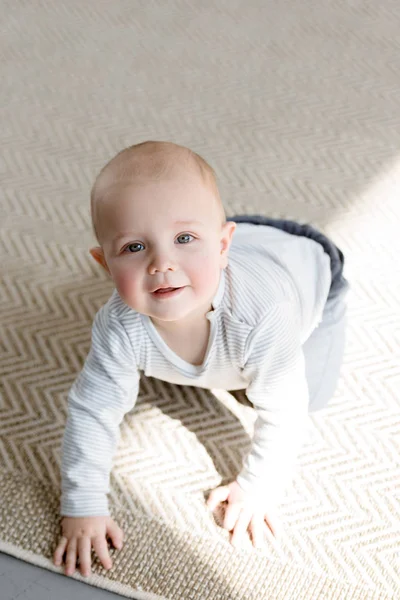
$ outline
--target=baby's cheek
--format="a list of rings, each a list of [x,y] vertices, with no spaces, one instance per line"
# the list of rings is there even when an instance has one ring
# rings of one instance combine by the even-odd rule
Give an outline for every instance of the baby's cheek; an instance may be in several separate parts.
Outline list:
[[[207,257],[207,259],[193,271],[193,276],[195,279],[195,283],[197,287],[204,289],[213,288],[216,284],[219,278],[219,274],[214,261],[210,260],[210,257]]]
[[[134,296],[137,292],[137,284],[134,276],[132,273],[128,273],[120,271],[115,274],[114,279],[115,284],[121,296],[126,298]]]
[[[196,281],[197,287],[206,288],[208,288],[211,284],[212,286],[212,275],[211,275],[209,270],[203,266],[197,270],[195,277],[196,277]]]

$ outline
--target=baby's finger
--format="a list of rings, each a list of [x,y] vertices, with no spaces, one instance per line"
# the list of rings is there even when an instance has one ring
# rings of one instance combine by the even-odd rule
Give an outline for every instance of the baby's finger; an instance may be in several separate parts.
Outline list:
[[[279,519],[272,514],[269,514],[264,517],[265,522],[273,536],[278,540],[280,537],[282,533],[282,527],[279,521]]]
[[[242,509],[242,505],[238,503],[232,503],[234,504],[229,504],[226,508],[223,524],[223,528],[230,531],[234,528]]]
[[[78,544],[78,551],[80,567],[80,571],[82,576],[86,577],[90,576],[91,572],[91,541],[89,537],[86,536],[79,539]]]
[[[256,548],[265,549],[266,547],[264,538],[265,526],[264,519],[260,517],[253,517],[250,523],[250,531],[251,533],[253,546]]]
[[[100,561],[104,568],[108,570],[112,568],[112,562],[109,554],[108,547],[106,539],[104,535],[99,535],[92,539],[92,543],[95,551]]]
[[[60,566],[62,562],[62,560],[68,541],[67,537],[61,536],[60,540],[54,553],[53,558],[54,563],[56,566]]]
[[[236,547],[240,547],[242,544],[247,533],[248,526],[251,519],[251,512],[243,509],[240,514],[235,526],[233,534],[231,538],[231,544]]]
[[[114,547],[119,550],[122,548],[123,544],[124,532],[114,521],[110,520],[107,525],[106,534],[108,534]]]
[[[69,540],[67,549],[66,560],[66,564],[65,575],[71,575],[75,572],[77,556],[77,541],[75,537]]]

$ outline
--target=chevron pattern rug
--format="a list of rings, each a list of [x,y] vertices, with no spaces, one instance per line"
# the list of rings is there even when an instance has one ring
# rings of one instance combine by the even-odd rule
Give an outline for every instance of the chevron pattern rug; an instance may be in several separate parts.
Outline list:
[[[391,0],[264,2],[260,0],[202,1],[58,0],[51,2],[0,1],[2,27],[0,64],[2,119],[0,134],[2,153],[1,220],[1,331],[0,550],[55,572],[52,556],[60,530],[59,514],[61,443],[67,412],[67,393],[89,350],[91,319],[113,290],[108,279],[87,252],[94,243],[89,220],[89,189],[99,168],[121,148],[148,139],[175,141],[200,153],[216,170],[227,214],[257,213],[309,222],[329,235],[346,254],[346,275],[351,283],[346,353],[338,389],[328,408],[310,417],[309,437],[299,457],[297,475],[279,510],[285,531],[281,554],[271,545],[264,551],[231,548],[227,534],[207,512],[204,497],[208,490],[234,478],[249,447],[255,414],[241,391],[207,390],[174,385],[142,376],[138,405],[124,419],[112,476],[111,505],[113,516],[125,532],[125,547],[113,555],[113,569],[106,573],[96,559],[89,580],[75,573],[75,578],[130,598],[180,600],[386,600],[400,597],[400,325],[400,201],[400,7]]]

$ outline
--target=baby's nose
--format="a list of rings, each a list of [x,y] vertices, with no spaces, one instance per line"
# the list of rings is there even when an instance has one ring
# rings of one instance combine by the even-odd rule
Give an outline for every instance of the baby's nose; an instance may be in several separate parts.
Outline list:
[[[154,271],[164,272],[168,270],[173,270],[176,268],[175,263],[171,258],[164,254],[165,255],[158,255],[153,259],[152,264],[152,270]]]

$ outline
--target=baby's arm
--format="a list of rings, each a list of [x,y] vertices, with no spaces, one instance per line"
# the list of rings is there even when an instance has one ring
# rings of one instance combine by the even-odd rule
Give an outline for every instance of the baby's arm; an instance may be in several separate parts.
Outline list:
[[[300,343],[299,320],[290,303],[285,301],[271,307],[265,318],[250,335],[246,347],[243,364],[243,372],[250,382],[246,390],[248,398],[254,405],[257,415],[251,449],[243,464],[243,468],[236,480],[227,485],[221,486],[212,491],[206,505],[213,511],[221,502],[225,502],[223,527],[231,532],[230,540],[233,545],[240,546],[249,531],[254,546],[262,546],[264,537],[271,539],[271,533],[279,540],[283,531],[276,510],[286,488],[292,477],[297,455],[302,444],[308,421],[308,392],[302,348]]]
[[[276,505],[282,498],[283,493],[291,481],[298,454],[303,443],[308,423],[308,406],[309,400],[304,359],[300,338],[300,329],[298,317],[289,302],[282,302],[272,309],[256,329],[253,336],[248,341],[244,372],[250,382],[246,390],[247,396],[255,408],[257,415],[251,449],[243,464],[243,468],[236,480],[242,489],[258,496],[262,495]]]
[[[87,570],[87,560],[90,567],[90,549],[93,544],[106,569],[110,563],[105,543],[105,534],[109,533],[114,542],[122,540],[122,532],[109,516],[107,496],[111,468],[120,433],[119,427],[125,414],[134,407],[137,397],[140,378],[131,342],[123,326],[105,304],[96,315],[92,329],[92,344],[83,369],[71,388],[68,398],[68,416],[63,440],[61,473],[62,481],[61,514],[65,517],[62,524],[63,534],[55,554],[55,561],[61,559],[59,555],[64,542],[63,552],[68,552],[70,565],[79,556],[83,570]]]

